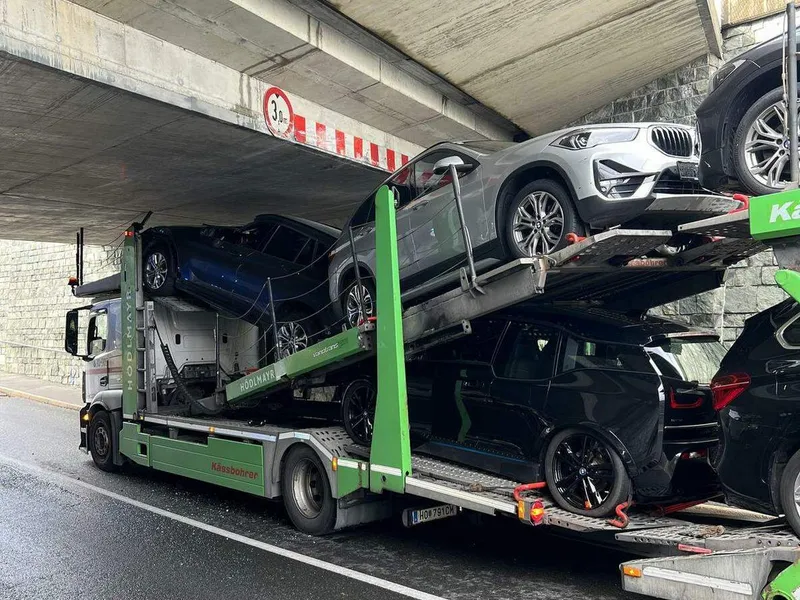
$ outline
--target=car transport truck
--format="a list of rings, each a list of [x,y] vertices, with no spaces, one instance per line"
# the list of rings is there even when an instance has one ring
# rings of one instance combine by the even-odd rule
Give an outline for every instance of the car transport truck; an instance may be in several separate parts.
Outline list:
[[[659,598],[793,598],[800,587],[800,571],[791,565],[800,558],[800,540],[782,520],[760,521],[716,503],[697,507],[669,507],[657,513],[620,503],[613,518],[586,517],[557,507],[541,482],[514,481],[411,451],[404,360],[427,348],[471,334],[470,321],[522,302],[614,304],[641,310],[722,285],[728,266],[779,241],[783,248],[795,248],[800,230],[793,219],[770,219],[773,206],[800,203],[798,190],[749,200],[749,207],[722,216],[681,224],[676,231],[702,240],[672,257],[649,258],[647,253],[674,237],[676,230],[615,229],[581,239],[550,255],[516,259],[479,276],[474,271],[467,242],[460,286],[411,306],[401,307],[394,208],[391,191],[384,187],[376,194],[376,316],[266,365],[258,342],[269,332],[181,297],[148,297],[142,284],[141,224],[132,225],[125,233],[120,274],[72,288],[75,296],[91,299],[87,305],[66,313],[65,350],[86,360],[83,407],[80,412],[80,445],[101,469],[112,472],[130,463],[267,498],[281,499],[294,526],[314,536],[394,516],[397,497],[414,502],[402,512],[405,524],[414,525],[468,511],[513,519],[526,526],[547,527],[576,539],[621,548],[641,557],[621,565],[622,588]],[[336,420],[328,397],[314,401],[315,395],[340,388],[362,368],[374,369],[378,381],[372,440],[368,445],[355,443]],[[303,396],[313,419],[283,419],[287,397]],[[787,267],[778,272],[778,281],[794,298],[800,298],[800,274]],[[788,258],[781,266],[798,265]]]

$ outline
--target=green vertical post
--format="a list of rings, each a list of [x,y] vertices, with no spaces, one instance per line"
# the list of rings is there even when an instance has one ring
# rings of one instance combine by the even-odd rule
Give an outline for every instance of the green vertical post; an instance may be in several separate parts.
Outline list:
[[[120,278],[122,337],[122,365],[123,415],[133,415],[138,409],[138,386],[139,378],[137,368],[137,313],[136,309],[138,289],[137,281],[138,275],[136,268],[137,237],[132,229],[125,231]]]
[[[400,293],[398,257],[394,200],[388,187],[382,186],[376,194],[376,285],[377,307],[377,403],[370,458],[370,489],[376,493],[385,490],[403,492],[405,488],[405,477],[411,474],[411,457]]]

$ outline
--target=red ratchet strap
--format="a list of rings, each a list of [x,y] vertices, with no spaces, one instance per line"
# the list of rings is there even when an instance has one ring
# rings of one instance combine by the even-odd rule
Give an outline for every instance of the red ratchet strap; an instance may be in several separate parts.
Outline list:
[[[749,197],[746,195],[738,193],[734,193],[732,197],[735,201],[736,200],[743,204],[739,207],[729,211],[729,214],[738,212],[749,209]]]
[[[541,489],[546,487],[546,482],[536,482],[534,483],[522,484],[516,487],[513,492],[514,499],[518,502],[522,501],[521,494],[528,491]]]
[[[634,504],[633,501],[626,501],[616,506],[615,511],[618,518],[609,520],[608,524],[618,528],[623,529],[627,527],[629,520],[626,511]]]
[[[584,236],[579,236],[578,234],[574,233],[568,233],[565,238],[568,244],[573,244],[577,243],[586,239]]]

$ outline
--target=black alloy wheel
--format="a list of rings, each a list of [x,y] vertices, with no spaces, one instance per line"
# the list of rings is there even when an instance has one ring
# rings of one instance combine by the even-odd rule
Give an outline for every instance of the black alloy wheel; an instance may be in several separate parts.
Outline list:
[[[377,396],[374,384],[370,379],[359,379],[348,384],[342,396],[342,402],[341,411],[343,424],[348,435],[358,444],[367,445],[371,444],[375,419],[376,401]]]
[[[548,487],[556,502],[563,508],[572,512],[589,516],[604,516],[613,512],[616,506],[628,499],[631,489],[631,483],[618,454],[603,441],[591,433],[579,430],[566,430],[555,436],[548,447],[545,468]]]

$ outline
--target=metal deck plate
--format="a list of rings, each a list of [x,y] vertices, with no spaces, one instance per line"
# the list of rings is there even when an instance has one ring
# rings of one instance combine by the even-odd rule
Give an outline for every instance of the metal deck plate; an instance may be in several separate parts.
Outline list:
[[[180,298],[171,296],[159,296],[152,299],[155,303],[159,304],[175,312],[206,312],[209,310],[198,306]]]
[[[678,226],[678,232],[693,233],[714,236],[742,238],[750,238],[749,219],[749,210],[747,209],[736,212],[700,220]]]
[[[621,532],[615,536],[618,541],[642,544],[673,546],[683,544],[718,551],[773,547],[794,547],[800,545],[800,541],[786,525],[754,527],[728,527],[717,525],[684,524],[676,526],[645,531]]]
[[[676,259],[686,264],[697,265],[727,261],[727,264],[733,264],[750,256],[764,251],[768,249],[764,244],[754,239],[729,237],[718,240],[686,251],[678,255]]]
[[[594,235],[549,255],[549,261],[552,266],[565,266],[574,260],[575,266],[585,266],[603,263],[616,256],[640,256],[645,254],[662,244],[672,237],[672,232],[665,230],[638,230],[616,229]]]

